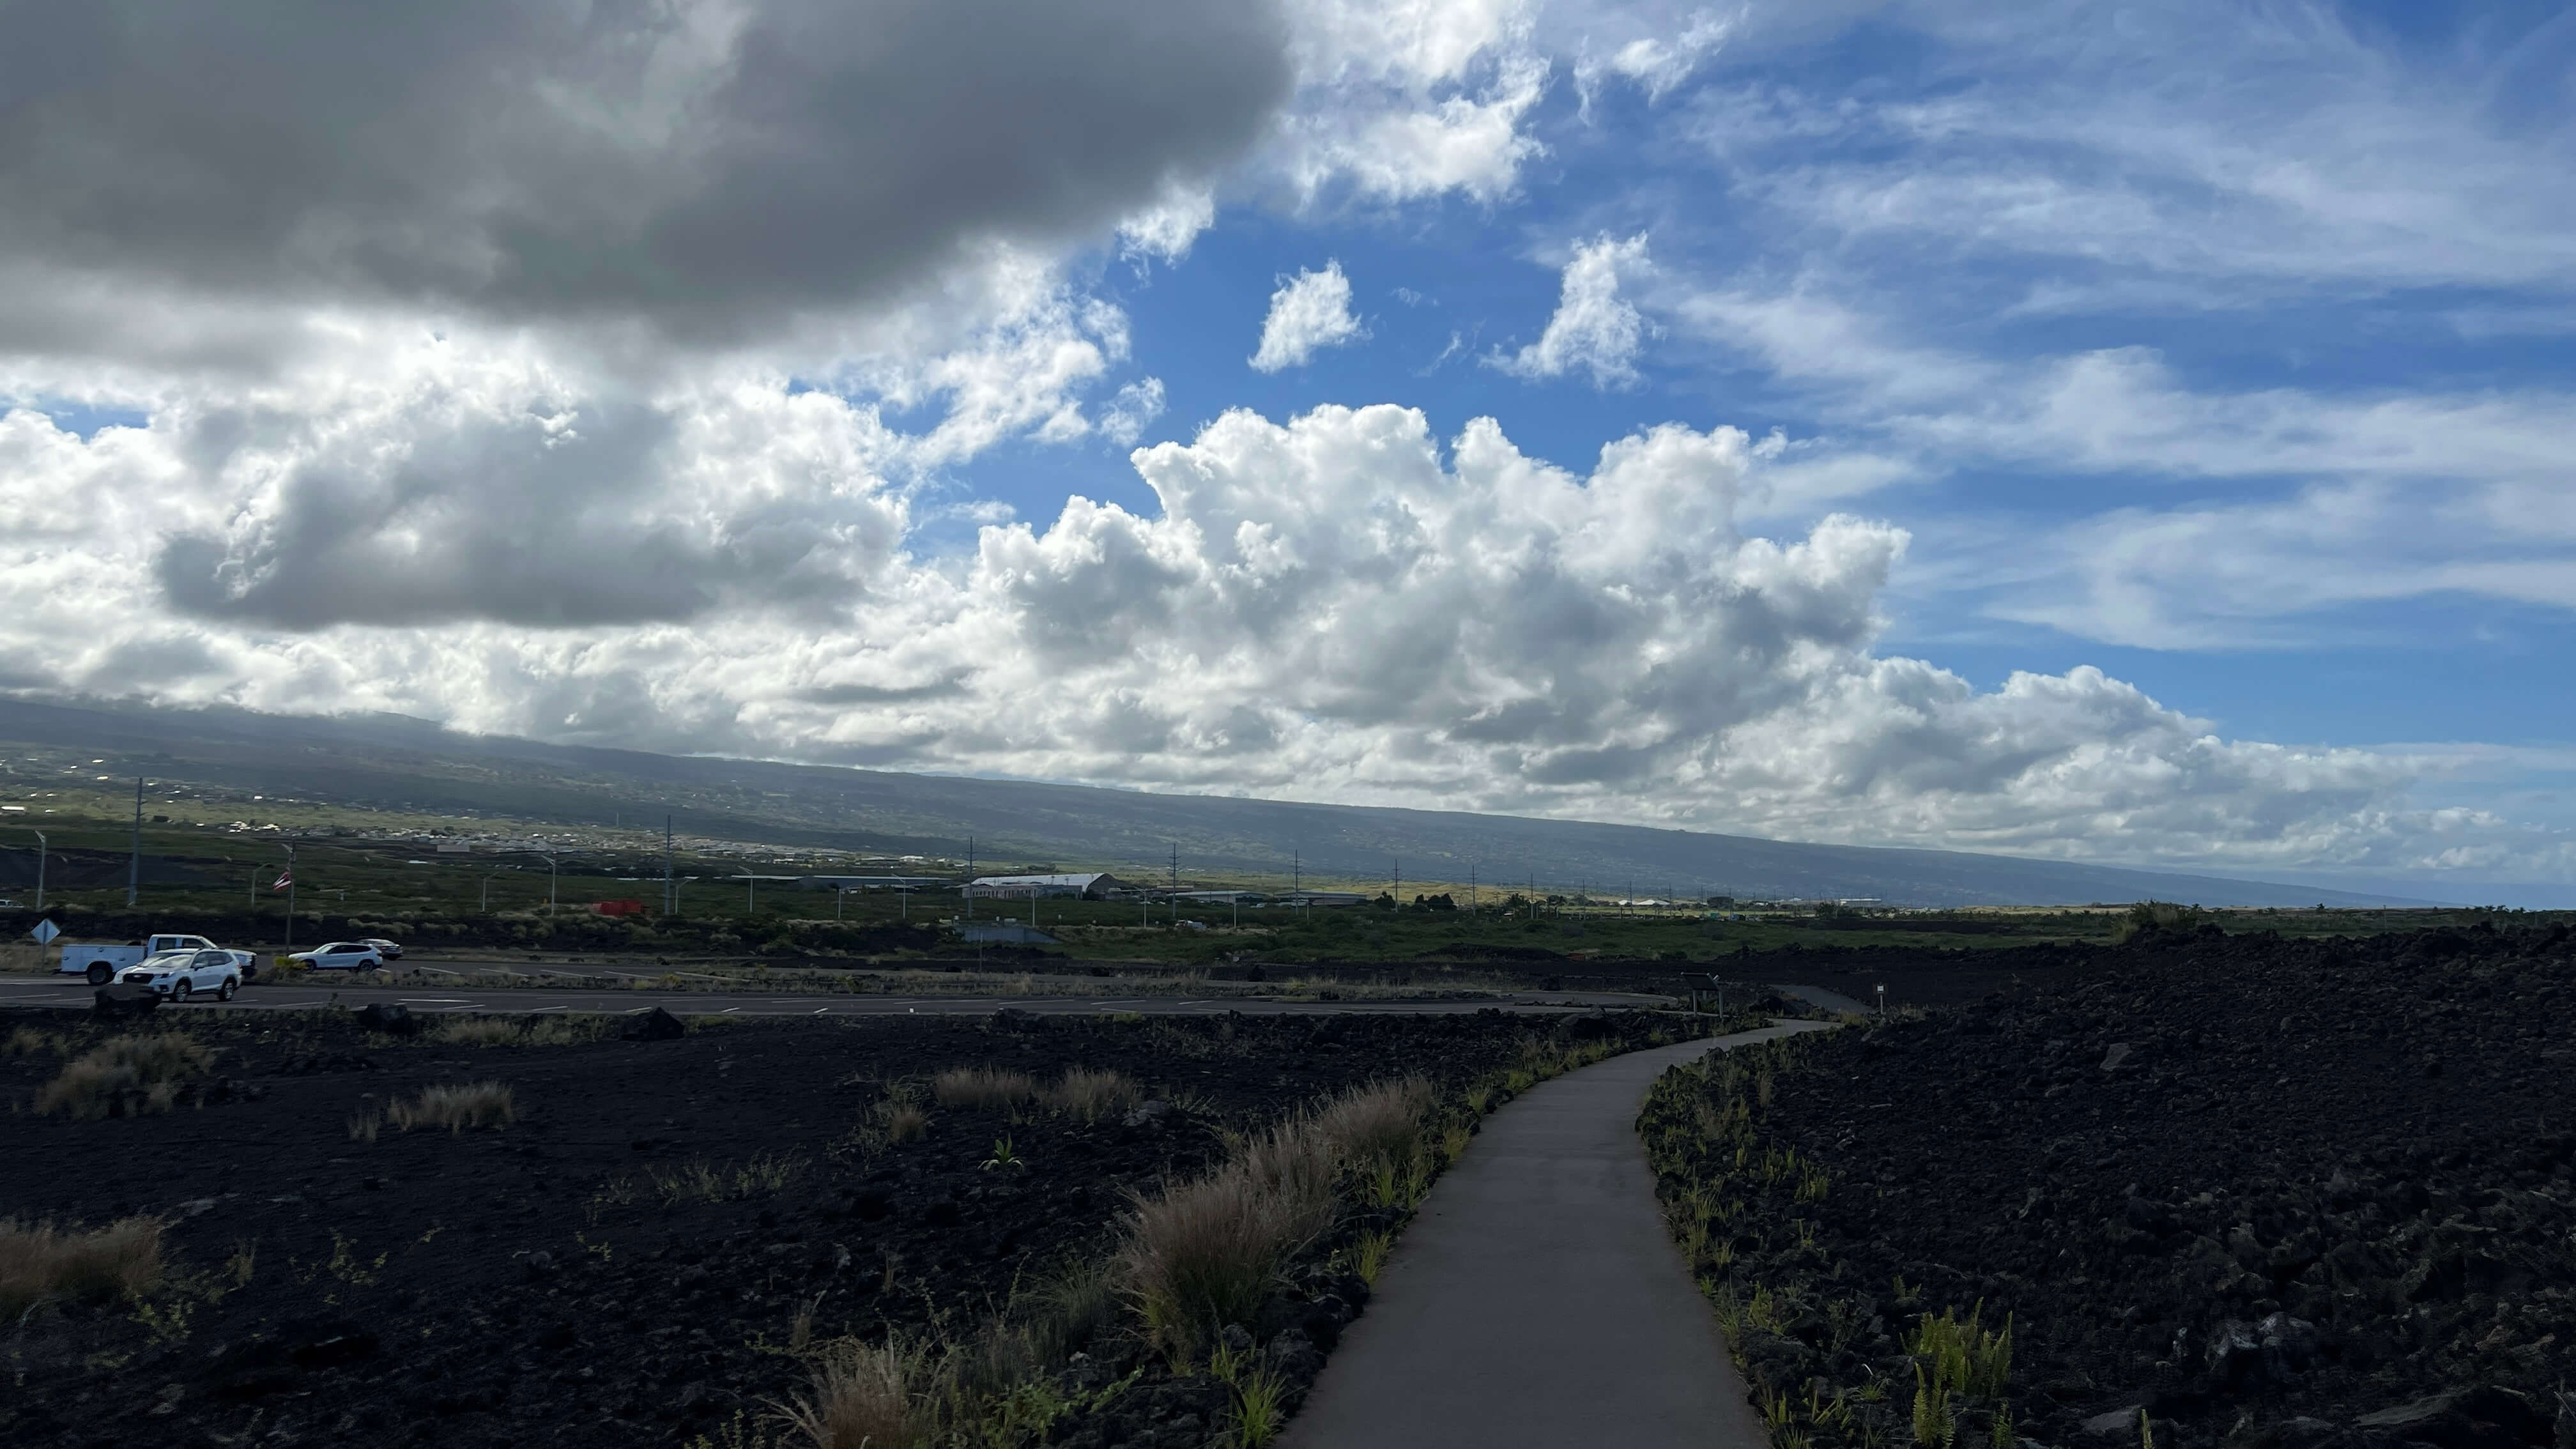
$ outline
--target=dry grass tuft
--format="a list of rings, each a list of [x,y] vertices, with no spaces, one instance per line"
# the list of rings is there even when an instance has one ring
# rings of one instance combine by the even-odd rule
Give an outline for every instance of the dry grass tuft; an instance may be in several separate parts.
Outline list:
[[[42,1302],[142,1295],[158,1285],[162,1274],[161,1243],[164,1225],[158,1217],[128,1217],[92,1232],[59,1232],[50,1224],[24,1224],[14,1219],[0,1220],[0,1319],[16,1320]]]
[[[930,1120],[928,1111],[918,1103],[902,1095],[890,1095],[876,1104],[875,1111],[887,1144],[899,1144],[926,1136]]]
[[[387,1110],[387,1120],[405,1131],[442,1126],[457,1134],[469,1128],[501,1129],[516,1119],[513,1089],[504,1083],[488,1082],[434,1086],[423,1089],[414,1100],[396,1103]]]
[[[928,1382],[935,1374],[925,1355],[897,1341],[874,1347],[846,1340],[827,1349],[816,1363],[811,1397],[784,1408],[784,1418],[816,1449],[925,1449],[935,1428]]]
[[[485,1047],[574,1045],[602,1040],[615,1033],[617,1023],[608,1017],[549,1014],[517,1018],[462,1015],[440,1017],[430,1032],[431,1039],[444,1044]]]
[[[979,1067],[950,1069],[938,1073],[933,1080],[933,1095],[938,1105],[948,1108],[980,1108],[1009,1107],[1033,1099],[1038,1094],[1038,1085],[1032,1076],[1025,1072]]]
[[[1238,1159],[1199,1181],[1169,1188],[1158,1198],[1137,1197],[1126,1219],[1120,1263],[1128,1292],[1153,1339],[1181,1362],[1193,1358],[1202,1339],[1229,1324],[1251,1322],[1289,1256],[1330,1226],[1335,1213],[1333,1148],[1308,1119],[1295,1119],[1254,1140]]]
[[[13,1031],[5,1043],[0,1043],[0,1057],[32,1056],[42,1052],[60,1053],[63,1049],[63,1041],[52,1034],[41,1032],[31,1027],[21,1026]]]
[[[1430,1082],[1416,1076],[1352,1089],[1328,1103],[1314,1116],[1313,1127],[1347,1166],[1364,1175],[1409,1166],[1424,1142],[1424,1116],[1435,1095]]]
[[[78,1121],[169,1110],[176,1102],[181,1086],[209,1071],[216,1053],[185,1035],[165,1034],[151,1037],[117,1036],[66,1065],[57,1077],[40,1090],[36,1103],[39,1113],[66,1112]]]
[[[1118,1072],[1077,1067],[1069,1069],[1061,1080],[1043,1094],[1047,1106],[1087,1122],[1130,1109],[1143,1099],[1142,1088]]]

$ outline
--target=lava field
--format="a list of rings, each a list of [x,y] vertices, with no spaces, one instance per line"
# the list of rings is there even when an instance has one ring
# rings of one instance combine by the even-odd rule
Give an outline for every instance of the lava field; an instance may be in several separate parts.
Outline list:
[[[2483,929],[2288,943],[2263,935],[2151,932],[2125,948],[2070,956],[2054,974],[1959,1007],[1813,1037],[1665,1076],[1642,1118],[1669,1221],[1732,1331],[1738,1355],[1782,1445],[1949,1443],[2247,1449],[2576,1447],[2576,968],[2568,930]]]
[[[12,1445],[783,1444],[772,1410],[806,1389],[808,1340],[957,1340],[1056,1268],[1104,1255],[1129,1194],[1205,1169],[1245,1133],[1343,1088],[1409,1073],[1454,1090],[1579,1040],[1594,1050],[1670,1038],[1671,1019],[1418,1016],[758,1020],[701,1025],[675,1040],[546,1040],[586,1030],[559,1019],[525,1045],[369,1033],[347,1014],[162,1013],[135,1031],[181,1031],[214,1054],[210,1068],[160,1109],[91,1118],[36,1110],[47,1083],[116,1030],[56,1012],[2,1018],[0,1222],[84,1230],[142,1216],[162,1222],[163,1272],[147,1293],[42,1303],[1,1327],[0,1443]],[[1064,1374],[1065,1393],[1083,1403],[1027,1442],[1193,1446],[1221,1441],[1225,1386],[1162,1367],[1130,1335],[1107,1331]],[[1367,1293],[1326,1241],[1300,1257],[1257,1328],[1295,1393]],[[1018,1106],[941,1106],[929,1090],[934,1073],[984,1067],[1054,1082],[1070,1069],[1120,1073],[1140,1091],[1097,1116]],[[385,1115],[431,1088],[506,1084],[517,1114],[504,1128],[403,1130]],[[1341,1230],[1390,1229],[1402,1214],[1382,1211]],[[924,1115],[898,1127],[888,1110],[909,1102]]]

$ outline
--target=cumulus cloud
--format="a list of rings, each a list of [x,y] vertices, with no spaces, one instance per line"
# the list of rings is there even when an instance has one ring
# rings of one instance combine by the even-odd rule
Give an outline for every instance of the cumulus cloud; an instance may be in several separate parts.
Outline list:
[[[1369,333],[1350,309],[1352,289],[1337,260],[1332,260],[1321,273],[1302,270],[1293,277],[1282,276],[1270,302],[1259,343],[1248,364],[1256,370],[1268,373],[1307,363],[1316,351],[1365,339]]]
[[[1588,243],[1578,243],[1562,275],[1560,302],[1539,339],[1511,353],[1496,351],[1485,358],[1489,366],[1528,380],[1555,378],[1577,369],[1588,371],[1595,386],[1604,389],[1636,381],[1634,360],[1651,328],[1633,304],[1620,297],[1621,278],[1648,270],[1647,239],[1643,234],[1622,241],[1603,235]]]
[[[1525,454],[1488,418],[1441,444],[1418,411],[1328,407],[1279,423],[1242,411],[1133,456],[1162,507],[1152,516],[1076,497],[1046,523],[994,521],[961,566],[907,553],[905,499],[868,471],[887,439],[844,399],[745,385],[677,400],[640,436],[658,484],[595,565],[570,541],[554,550],[592,588],[617,569],[707,594],[687,624],[640,606],[618,621],[548,613],[573,594],[516,605],[543,630],[422,603],[443,569],[469,570],[446,597],[483,585],[422,519],[405,519],[399,463],[380,461],[361,535],[413,622],[397,630],[344,620],[308,628],[286,531],[331,525],[277,512],[294,491],[253,485],[294,471],[262,457],[227,464],[238,495],[174,493],[205,440],[162,423],[79,438],[22,409],[0,421],[0,522],[35,526],[0,530],[0,643],[34,680],[277,709],[379,708],[540,737],[1279,796],[1620,819],[1811,838],[1976,846],[2081,858],[2404,869],[2440,851],[2531,847],[2500,820],[2429,822],[2403,802],[2423,763],[2392,754],[2240,744],[2092,669],[2015,677],[1990,693],[1928,663],[1879,653],[1879,602],[1908,539],[1888,524],[1838,514],[1783,539],[1745,534],[1738,506],[1775,451],[1734,430],[1662,426],[1613,441],[1579,474]],[[222,546],[203,599],[156,597],[149,540],[174,495],[186,530]],[[509,425],[511,388],[479,382],[499,456],[526,458],[589,424],[577,398]],[[757,518],[774,529],[671,530],[677,565],[636,541],[662,520]],[[260,446],[328,451],[294,429]],[[45,501],[70,497],[82,517],[47,516]]]
[[[1085,237],[1228,165],[1269,126],[1293,83],[1285,22],[1272,4],[1173,8],[1134,0],[1068,6],[1022,0],[887,0],[859,16],[816,0],[700,0],[627,8],[543,1],[382,6],[328,13],[272,5],[80,7],[16,16],[0,83],[15,99],[0,133],[0,292],[23,298],[0,315],[0,337],[43,327],[59,303],[24,293],[32,277],[141,279],[215,296],[390,300],[497,316],[639,321],[669,333],[738,341],[795,315],[888,296],[954,265],[974,243]]]

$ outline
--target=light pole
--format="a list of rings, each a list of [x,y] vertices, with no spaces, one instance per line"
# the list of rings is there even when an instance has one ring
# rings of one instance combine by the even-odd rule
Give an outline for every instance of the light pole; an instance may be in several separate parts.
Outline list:
[[[843,909],[847,890],[850,888],[846,885],[835,885],[836,897],[835,918],[836,924],[843,922]]]
[[[747,869],[738,873],[746,880],[746,917],[756,912],[756,876]]]
[[[292,952],[292,933],[296,883],[294,877],[295,847],[289,845],[281,845],[288,861],[285,876],[288,894],[284,935],[284,942],[287,952]]]
[[[36,883],[35,909],[40,912],[44,909],[46,858],[48,851],[48,842],[44,833],[29,827],[31,832],[39,841],[38,865]]]
[[[487,874],[481,880],[478,914],[489,915],[488,898],[489,885],[491,881],[498,878],[497,874]]]

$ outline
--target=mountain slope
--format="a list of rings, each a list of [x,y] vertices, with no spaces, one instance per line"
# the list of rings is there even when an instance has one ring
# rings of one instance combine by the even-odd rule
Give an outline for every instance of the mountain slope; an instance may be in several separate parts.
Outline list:
[[[670,816],[686,833],[781,845],[960,856],[971,833],[980,857],[1132,869],[1161,867],[1175,850],[1187,875],[1287,874],[1295,857],[1310,876],[1368,881],[1481,879],[1505,889],[1533,878],[1543,890],[1858,899],[1910,905],[2031,905],[2169,898],[2209,905],[2412,904],[2303,886],[1943,851],[1822,845],[1620,825],[1448,812],[1145,793],[1100,788],[666,755],[460,734],[404,716],[280,717],[226,709],[192,711],[0,701],[0,740],[101,752],[123,768],[169,779],[390,809],[588,825]]]

